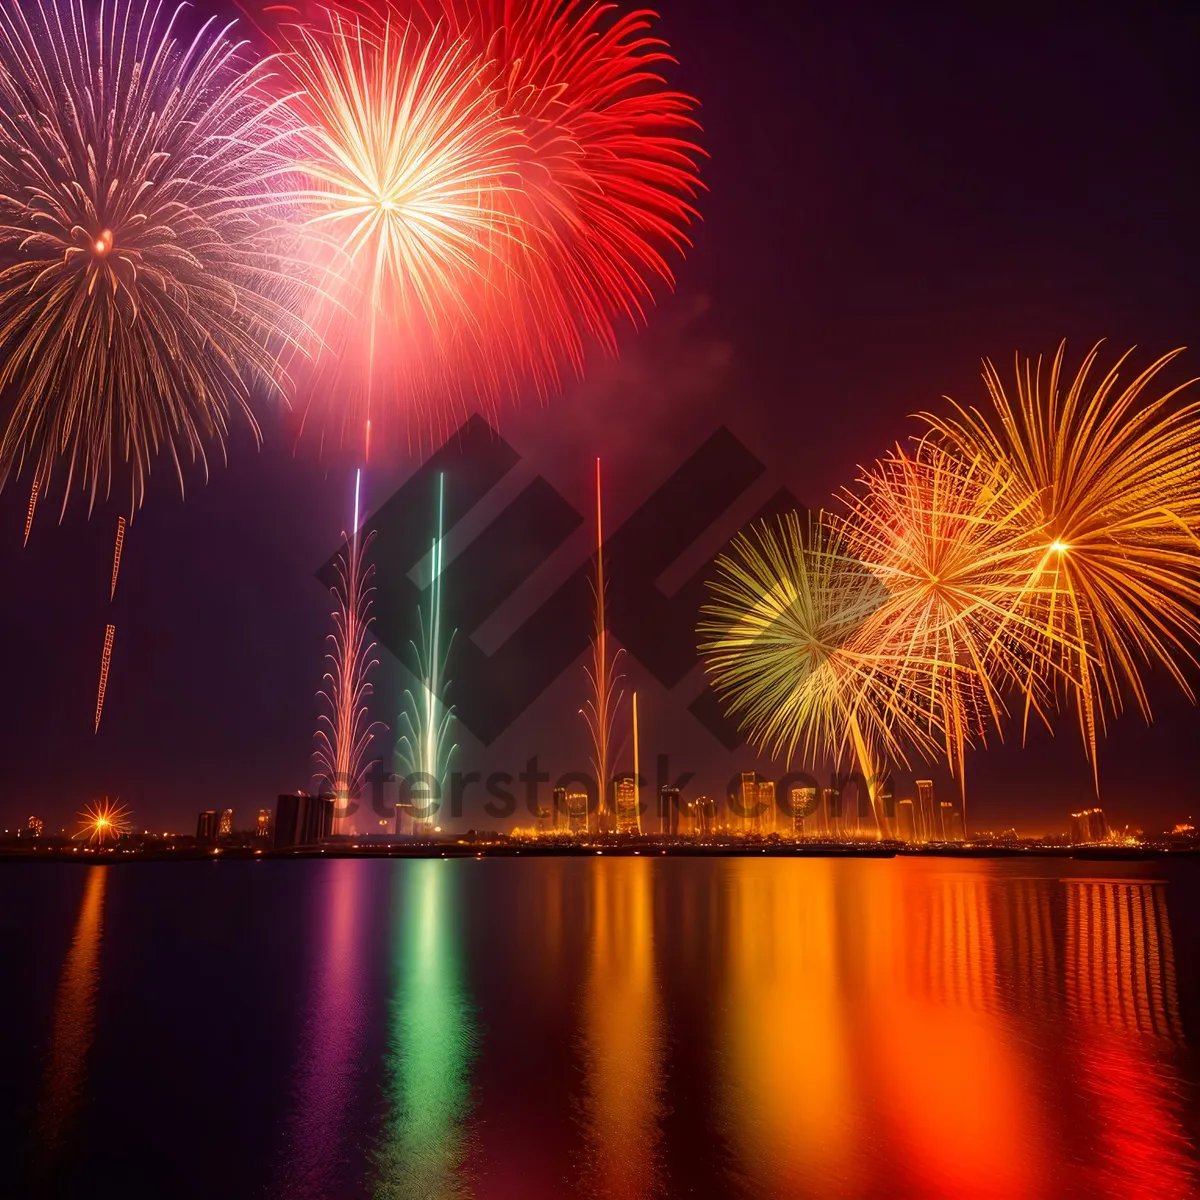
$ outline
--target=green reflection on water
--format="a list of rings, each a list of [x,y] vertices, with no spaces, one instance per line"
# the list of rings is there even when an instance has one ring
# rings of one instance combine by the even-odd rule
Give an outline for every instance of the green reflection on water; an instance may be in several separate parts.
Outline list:
[[[471,1195],[465,1169],[470,1139],[469,1121],[472,1108],[469,1069],[476,1050],[475,1024],[464,981],[460,926],[452,864],[437,860],[417,860],[397,866],[393,909],[399,916],[392,946],[392,992],[389,1004],[389,1034],[386,1065],[388,1113],[376,1158],[378,1172],[374,1190],[377,1197],[461,1197]]]

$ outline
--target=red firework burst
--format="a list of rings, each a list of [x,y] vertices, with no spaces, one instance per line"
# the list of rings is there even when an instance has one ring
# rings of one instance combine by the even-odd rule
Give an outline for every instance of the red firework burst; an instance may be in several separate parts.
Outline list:
[[[410,434],[436,425],[464,399],[495,404],[528,386],[543,396],[557,388],[563,369],[579,373],[589,340],[611,351],[621,320],[641,321],[655,283],[673,283],[669,255],[684,251],[699,184],[692,98],[668,89],[658,71],[670,59],[663,42],[648,33],[653,14],[643,11],[620,16],[610,6],[559,0],[433,0],[430,10],[414,5],[374,18],[348,4],[321,17],[301,15],[274,35],[298,94],[290,102],[307,132],[301,157],[303,225],[310,255],[322,263],[326,314],[316,321],[326,353],[311,394],[336,397],[342,419],[357,434],[365,421],[399,412]]]

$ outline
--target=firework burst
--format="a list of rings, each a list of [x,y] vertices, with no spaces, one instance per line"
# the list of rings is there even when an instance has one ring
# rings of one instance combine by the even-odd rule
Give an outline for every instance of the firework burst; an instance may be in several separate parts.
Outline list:
[[[952,416],[923,415],[948,447],[989,476],[1003,481],[1015,522],[1026,527],[1026,551],[1008,561],[1011,619],[1008,625],[1040,636],[1039,657],[1052,664],[1055,684],[1073,697],[1087,751],[1095,764],[1097,735],[1104,731],[1106,715],[1119,713],[1127,690],[1147,719],[1151,716],[1141,669],[1157,662],[1192,696],[1184,668],[1196,662],[1194,649],[1200,637],[1200,539],[1200,404],[1176,401],[1183,384],[1147,401],[1144,394],[1179,351],[1160,357],[1122,387],[1118,375],[1132,351],[1127,352],[1104,374],[1094,370],[1100,346],[1089,351],[1073,380],[1064,376],[1064,343],[1045,372],[1042,360],[1017,362],[1015,399],[1011,399],[991,362],[985,363],[984,378],[993,404],[991,414],[956,404]],[[1026,717],[1033,705],[1034,688],[1027,687]]]
[[[132,507],[139,505],[153,458],[165,453],[183,481],[184,463],[206,463],[211,446],[221,448],[235,414],[250,422],[250,389],[277,377],[276,352],[301,330],[289,310],[297,286],[276,257],[272,228],[277,202],[271,185],[289,165],[283,109],[267,95],[268,68],[248,64],[226,30],[209,21],[192,37],[184,34],[182,11],[144,0],[116,0],[97,9],[81,0],[3,0],[0,13],[0,389],[4,395],[4,429],[0,441],[0,484],[28,466],[42,489],[61,470],[65,502],[74,483],[90,495],[107,494],[117,471],[129,469]]]
[[[944,731],[934,723],[940,709],[931,694],[927,673],[897,672],[861,636],[865,625],[886,603],[886,590],[870,567],[848,553],[839,533],[826,518],[790,514],[736,538],[730,552],[720,557],[699,628],[702,654],[716,690],[748,739],[764,753],[790,761],[798,751],[807,756],[826,749],[840,757],[849,751],[858,761],[875,803],[881,754],[906,762],[909,750],[935,754]]]
[[[1027,691],[1032,705],[1045,717],[1047,701],[1039,632],[1014,611],[1014,602],[1028,597],[1025,583],[1013,578],[1013,568],[1026,560],[1033,543],[1026,516],[1030,500],[1011,501],[1011,482],[978,463],[968,463],[926,438],[909,451],[900,447],[861,475],[859,490],[842,493],[848,512],[838,526],[848,552],[867,567],[880,587],[880,603],[867,614],[854,642],[880,664],[882,680],[902,690],[906,697],[927,699],[926,726],[944,731],[944,750],[953,768],[961,771],[967,746],[999,726],[1006,712],[1003,694],[1015,681]]]
[[[654,282],[672,282],[668,254],[683,251],[698,184],[692,99],[666,89],[656,69],[669,58],[662,43],[647,35],[649,13],[615,17],[607,6],[547,0],[500,4],[445,1],[440,12],[386,10],[381,17],[335,10],[275,33],[298,92],[290,107],[306,133],[301,197],[309,252],[323,269],[321,312],[313,320],[328,351],[312,378],[312,395],[336,394],[344,435],[370,429],[372,419],[398,413],[409,432],[441,424],[447,409],[468,398],[493,406],[528,384],[542,396],[558,387],[562,367],[581,372],[586,339],[613,350],[618,320],[640,321]]]
[[[460,369],[486,376],[493,348],[481,327],[480,294],[504,284],[505,243],[512,237],[511,219],[499,204],[513,160],[514,132],[500,119],[488,72],[466,42],[438,31],[422,36],[416,26],[391,12],[377,20],[330,11],[323,25],[285,27],[283,62],[299,87],[292,107],[304,132],[299,168],[308,185],[300,194],[308,251],[322,267],[321,298],[314,321],[329,352],[317,377],[340,393],[344,426],[357,430],[372,419],[372,391],[422,404],[457,390]]]
[[[513,246],[514,271],[522,284],[500,296],[502,318],[516,333],[541,386],[556,385],[560,360],[581,372],[585,334],[614,351],[616,322],[624,318],[640,324],[654,281],[670,286],[674,280],[667,252],[683,253],[688,247],[687,227],[697,215],[693,202],[700,189],[694,98],[667,87],[660,70],[673,61],[665,42],[650,33],[655,14],[645,9],[620,15],[613,5],[565,0],[442,0],[444,10],[491,64],[503,114],[521,132],[522,152],[517,164],[521,186],[507,190],[504,199],[526,235]]]
[[[108,841],[115,840],[132,829],[129,809],[105,798],[87,807],[80,813],[80,830],[74,835],[74,839],[85,840],[91,845],[103,846]]]

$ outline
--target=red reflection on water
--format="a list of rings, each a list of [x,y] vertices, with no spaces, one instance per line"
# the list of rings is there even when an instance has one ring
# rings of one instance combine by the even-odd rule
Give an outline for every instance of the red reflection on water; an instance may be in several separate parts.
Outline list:
[[[1033,1084],[1036,1067],[1020,1049],[1013,1024],[1000,1003],[991,880],[975,874],[939,875],[895,871],[871,873],[872,936],[867,944],[871,985],[866,997],[868,1037],[864,1069],[873,1078],[879,1123],[888,1135],[886,1158],[892,1162],[891,1188],[922,1196],[1025,1196],[1036,1193],[1043,1168],[1042,1121]]]
[[[1180,1117],[1181,1084],[1169,1059],[1181,1029],[1175,985],[1174,957],[1163,887],[1148,883],[1080,881],[1068,883],[1066,958],[1067,1001],[1083,1084],[1090,1103],[1091,1140],[1082,1173],[1092,1193],[1118,1197],[1157,1198],[1194,1196],[1198,1186],[1189,1141]]]

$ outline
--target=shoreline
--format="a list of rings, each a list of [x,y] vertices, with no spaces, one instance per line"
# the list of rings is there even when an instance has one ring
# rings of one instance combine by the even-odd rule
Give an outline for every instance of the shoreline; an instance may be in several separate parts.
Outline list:
[[[875,859],[914,858],[981,859],[1061,858],[1082,861],[1129,862],[1200,858],[1200,848],[1134,847],[961,847],[953,846],[911,847],[887,843],[858,846],[823,843],[804,845],[669,844],[628,843],[539,846],[531,844],[475,845],[451,842],[352,847],[333,845],[260,850],[239,847],[132,850],[110,849],[0,849],[0,863],[56,862],[88,865],[183,861],[277,861],[346,858],[364,859],[621,857],[728,858],[852,858]]]

